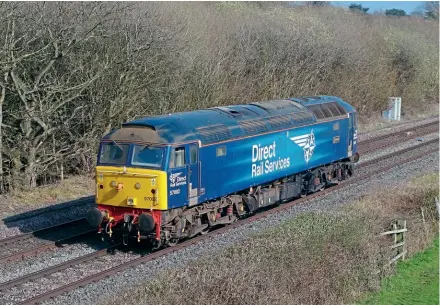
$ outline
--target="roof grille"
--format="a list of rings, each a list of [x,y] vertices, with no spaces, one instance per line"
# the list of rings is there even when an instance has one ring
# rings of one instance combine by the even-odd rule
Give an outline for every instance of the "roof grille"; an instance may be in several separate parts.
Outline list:
[[[230,139],[232,136],[228,127],[222,124],[218,124],[220,125],[215,125],[197,128],[197,130],[201,137],[201,141],[205,144],[206,144],[223,141]]]
[[[266,110],[272,110],[279,109],[277,110],[288,108],[299,108],[292,101],[288,100],[269,100],[271,101],[254,102],[249,104],[252,105],[257,106]]]

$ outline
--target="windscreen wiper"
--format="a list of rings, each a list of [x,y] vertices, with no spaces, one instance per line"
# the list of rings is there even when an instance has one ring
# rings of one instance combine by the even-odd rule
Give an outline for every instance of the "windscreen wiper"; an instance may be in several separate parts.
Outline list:
[[[112,139],[112,143],[118,147],[123,153],[124,151],[120,145],[118,144],[113,140]]]
[[[149,150],[149,147],[153,144],[145,144],[145,145],[142,149],[141,151],[143,151],[148,148]]]

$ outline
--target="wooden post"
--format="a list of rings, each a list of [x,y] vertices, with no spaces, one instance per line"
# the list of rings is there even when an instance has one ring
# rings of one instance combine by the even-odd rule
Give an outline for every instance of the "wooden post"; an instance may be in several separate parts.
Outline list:
[[[425,218],[424,211],[423,207],[420,207],[421,210],[422,220],[424,228],[426,238],[427,240],[429,236],[428,231],[426,224]]]
[[[435,199],[435,203],[439,217],[440,219],[440,206],[438,197],[436,195]]]
[[[407,252],[405,248],[405,232],[407,232],[406,221],[407,220],[399,220],[394,222],[391,225],[392,230],[381,233],[380,236],[393,235],[394,243],[391,247],[391,249],[396,249],[396,255],[389,261],[388,265],[390,265],[397,261],[398,259],[402,258],[403,261]]]
[[[436,195],[435,200],[435,204],[437,209],[439,220],[440,218],[440,208],[439,199]],[[440,235],[440,220],[439,222],[439,226],[438,231]]]

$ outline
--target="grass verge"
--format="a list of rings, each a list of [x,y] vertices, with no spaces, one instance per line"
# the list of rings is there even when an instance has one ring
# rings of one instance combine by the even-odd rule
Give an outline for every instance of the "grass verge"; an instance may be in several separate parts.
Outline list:
[[[417,254],[410,260],[398,264],[396,274],[385,280],[380,291],[376,293],[372,294],[358,304],[361,305],[384,304],[393,305],[434,304],[439,304],[439,238],[434,241],[433,245],[423,252]]]
[[[303,214],[281,225],[255,235],[238,245],[228,248],[221,252],[190,263],[182,269],[166,270],[154,279],[146,281],[119,293],[116,299],[105,300],[105,304],[272,304],[343,304],[355,302],[369,292],[378,291],[384,278],[393,272],[392,267],[385,266],[392,255],[389,249],[392,242],[388,237],[379,238],[379,233],[388,229],[391,221],[402,218],[407,220],[409,231],[406,237],[407,247],[410,256],[426,248],[437,235],[437,216],[433,201],[434,196],[438,194],[438,175],[428,175],[419,178],[408,184],[402,184],[390,190],[378,191],[357,201],[347,207],[324,212]],[[422,221],[420,208],[424,208],[425,222]]]

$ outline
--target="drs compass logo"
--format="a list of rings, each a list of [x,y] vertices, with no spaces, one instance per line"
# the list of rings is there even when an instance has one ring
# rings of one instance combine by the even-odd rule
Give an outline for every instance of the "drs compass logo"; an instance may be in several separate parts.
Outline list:
[[[308,164],[308,163],[312,157],[314,150],[316,146],[315,141],[315,137],[313,133],[313,129],[312,129],[310,134],[303,135],[290,138],[293,142],[294,142],[304,150],[304,158],[306,163]]]

